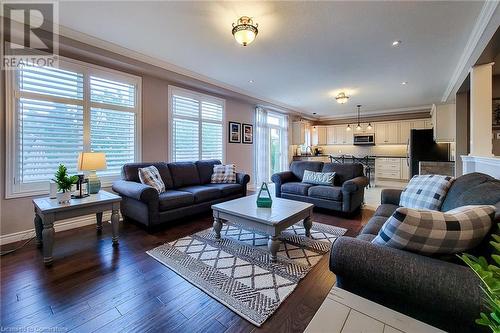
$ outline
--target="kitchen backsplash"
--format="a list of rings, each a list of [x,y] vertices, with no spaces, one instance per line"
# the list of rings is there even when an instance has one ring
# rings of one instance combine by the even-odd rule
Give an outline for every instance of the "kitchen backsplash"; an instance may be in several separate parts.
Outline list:
[[[396,156],[406,156],[407,150],[407,145],[387,145],[365,146],[343,145],[329,145],[327,146],[320,146],[323,150],[323,154],[340,155],[345,154],[357,156],[373,155]]]

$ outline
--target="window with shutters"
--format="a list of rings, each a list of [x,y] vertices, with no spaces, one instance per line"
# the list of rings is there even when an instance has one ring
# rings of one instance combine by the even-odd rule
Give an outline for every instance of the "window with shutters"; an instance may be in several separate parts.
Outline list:
[[[105,186],[118,177],[123,163],[138,161],[140,157],[140,89],[141,81],[139,77],[68,59],[60,60],[59,68],[25,66],[14,71],[6,71],[7,121],[7,143],[6,198],[48,193],[48,181],[53,178],[59,164],[65,164],[70,174],[82,173],[76,169],[78,153],[84,151],[97,151],[106,153],[107,169],[98,172]]]
[[[169,150],[170,161],[193,161],[205,159],[218,159],[224,162],[225,156],[225,128],[224,124],[225,114],[225,100],[175,87],[169,87],[169,98],[170,102],[169,113],[169,137],[170,141]]]

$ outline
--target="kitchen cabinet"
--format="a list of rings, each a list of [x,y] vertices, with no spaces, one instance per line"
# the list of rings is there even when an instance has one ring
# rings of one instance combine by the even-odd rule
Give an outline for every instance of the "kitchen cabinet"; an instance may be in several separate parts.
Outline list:
[[[330,145],[334,145],[336,142],[335,131],[335,127],[333,126],[327,126],[327,144]]]
[[[353,133],[352,128],[350,131],[346,131],[347,125],[332,125],[330,126],[326,126],[326,130],[325,134],[326,138],[326,144],[331,145],[353,145]]]
[[[409,180],[410,173],[409,171],[409,167],[407,158],[401,158],[401,179],[404,180]]]
[[[409,139],[411,129],[422,129],[431,128],[429,127],[431,123],[430,119],[417,119],[415,120],[404,120],[400,122],[399,127],[399,143],[402,144],[407,144]]]
[[[431,116],[432,124],[434,135],[434,140],[437,142],[455,142],[455,134],[456,124],[455,126],[456,119],[455,108],[455,104],[446,104],[444,105],[433,106],[431,110]]]
[[[397,180],[401,179],[401,162],[402,158],[375,158],[375,174],[376,178],[393,179]]]
[[[313,126],[312,131],[312,145],[326,145],[327,143],[327,127],[325,126]]]
[[[299,122],[293,122],[292,125],[292,145],[301,145],[305,144],[306,140],[306,123],[301,121],[297,121]]]
[[[381,122],[379,123],[375,123],[374,129],[375,131],[375,144],[400,144],[399,137],[399,122]]]

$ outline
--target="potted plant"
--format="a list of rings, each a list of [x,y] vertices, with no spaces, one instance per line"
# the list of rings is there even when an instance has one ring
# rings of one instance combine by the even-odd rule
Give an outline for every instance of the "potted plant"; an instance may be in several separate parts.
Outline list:
[[[68,176],[66,165],[60,164],[53,180],[57,185],[58,191],[57,195],[57,199],[60,204],[69,202],[71,198],[71,189],[72,185],[76,183],[78,179],[78,176]]]
[[[476,257],[469,254],[463,254],[459,257],[475,272],[482,282],[481,288],[483,291],[485,304],[488,311],[487,313],[480,313],[480,317],[475,321],[479,325],[488,326],[491,330],[491,331],[496,333],[500,332],[500,247],[500,234],[491,234],[493,240],[489,242],[494,247],[494,252],[491,256],[492,262],[490,263],[483,257]]]

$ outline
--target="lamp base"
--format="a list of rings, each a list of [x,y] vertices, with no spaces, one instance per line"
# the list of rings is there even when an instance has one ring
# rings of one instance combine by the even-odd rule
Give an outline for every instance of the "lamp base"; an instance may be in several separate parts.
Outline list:
[[[88,193],[91,194],[96,194],[100,191],[101,187],[101,182],[97,175],[95,171],[93,171],[89,174],[88,181]]]

